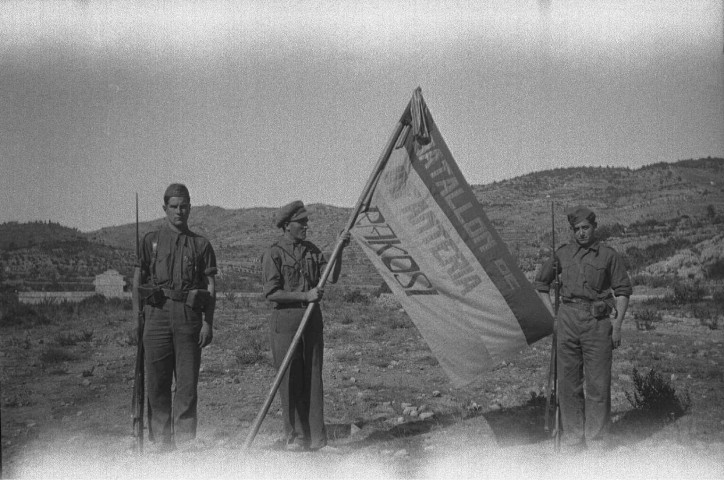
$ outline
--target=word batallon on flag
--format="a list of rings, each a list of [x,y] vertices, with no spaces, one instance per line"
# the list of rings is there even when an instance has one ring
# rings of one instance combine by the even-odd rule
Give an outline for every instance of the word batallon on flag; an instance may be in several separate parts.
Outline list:
[[[391,154],[376,175],[374,187],[352,229],[352,234],[389,286],[428,344],[454,385],[463,386],[482,376],[486,371],[517,354],[523,348],[552,333],[553,318],[512,257],[461,173],[434,122],[418,88],[414,93],[409,107],[401,120],[403,126]]]

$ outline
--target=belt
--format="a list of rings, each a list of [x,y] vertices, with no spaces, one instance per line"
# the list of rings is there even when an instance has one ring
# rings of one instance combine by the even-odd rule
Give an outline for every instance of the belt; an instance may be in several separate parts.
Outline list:
[[[302,308],[306,308],[309,304],[310,303],[305,301],[303,302],[281,303],[275,305],[274,309],[281,309]]]
[[[588,312],[590,312],[592,302],[590,300],[578,298],[562,298],[562,303],[569,307]]]
[[[562,302],[568,304],[572,303],[574,304],[591,305],[592,301],[591,300],[573,297],[574,298],[562,298]]]
[[[185,302],[188,295],[188,291],[180,290],[175,290],[163,288],[162,291],[165,297],[170,299],[174,301]]]

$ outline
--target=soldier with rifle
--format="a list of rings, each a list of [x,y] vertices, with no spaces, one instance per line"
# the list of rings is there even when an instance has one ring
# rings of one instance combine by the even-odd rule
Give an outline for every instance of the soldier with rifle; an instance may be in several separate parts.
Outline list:
[[[545,305],[555,315],[549,292],[551,283],[560,275],[560,308],[556,316],[556,357],[558,376],[556,399],[560,404],[561,424],[561,448],[568,451],[605,447],[610,419],[610,401],[612,350],[621,345],[621,328],[632,290],[632,285],[621,258],[615,250],[601,243],[594,234],[597,226],[595,213],[586,207],[577,206],[566,213],[573,234],[574,242],[560,246],[537,274],[534,285]]]
[[[149,437],[156,451],[161,452],[187,447],[196,436],[197,420],[197,388],[202,348],[211,343],[213,336],[213,324],[215,304],[215,275],[217,271],[215,252],[207,239],[189,230],[188,221],[191,208],[189,191],[185,185],[174,183],[165,190],[163,209],[166,215],[166,222],[161,228],[145,235],[140,248],[140,269],[138,294],[144,305],[143,347],[148,398]],[[175,393],[172,388],[175,379]]]
[[[561,434],[560,421],[560,408],[558,392],[558,373],[557,350],[557,337],[554,325],[551,347],[551,352],[549,372],[547,388],[547,395],[544,419],[544,428],[545,432],[550,432],[549,422],[550,404],[553,396],[554,402],[554,428],[552,434],[554,438],[554,448],[557,453],[560,449],[560,438]],[[554,289],[553,316],[554,320],[558,313],[560,305],[560,280],[558,259],[556,255],[555,215],[554,202],[551,202],[551,250],[553,266],[553,271],[556,272],[553,283]]]

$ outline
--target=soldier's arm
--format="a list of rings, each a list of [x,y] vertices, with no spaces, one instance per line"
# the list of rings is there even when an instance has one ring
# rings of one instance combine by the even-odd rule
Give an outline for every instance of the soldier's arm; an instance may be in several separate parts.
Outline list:
[[[212,325],[213,325],[214,316],[216,300],[215,283],[215,278],[216,277],[212,276],[207,278],[208,282],[207,289],[209,291],[210,297],[204,311],[204,321]]]
[[[199,346],[202,348],[210,344],[213,339],[213,327],[216,299],[215,276],[218,272],[215,253],[211,245],[207,243],[203,253],[203,262],[205,267],[202,273],[204,283],[206,284],[206,288],[209,293],[209,297],[204,306],[203,315],[202,326],[199,337]]]
[[[213,339],[213,326],[215,307],[215,279],[212,275],[207,278],[207,289],[210,294],[210,296],[204,308],[202,326],[199,335],[199,342],[198,340],[199,347],[203,348],[211,343]]]
[[[612,322],[612,344],[613,348],[619,347],[621,343],[621,329],[626,311],[629,303],[629,296],[615,296],[616,304],[616,316]]]
[[[621,329],[629,303],[629,298],[632,293],[632,285],[621,258],[616,252],[613,256],[611,264],[611,272],[612,288],[616,304],[616,315],[612,322],[612,340],[613,348],[617,348],[621,343]]]

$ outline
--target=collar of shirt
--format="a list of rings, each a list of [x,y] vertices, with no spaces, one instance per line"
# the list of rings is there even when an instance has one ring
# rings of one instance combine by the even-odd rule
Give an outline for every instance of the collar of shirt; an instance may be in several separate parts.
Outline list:
[[[579,247],[577,248],[576,253],[580,252],[581,250],[588,251],[592,251],[596,253],[598,253],[600,246],[600,241],[598,240],[594,240],[594,241],[591,245],[587,246],[581,246],[577,244],[575,244]]]
[[[184,236],[190,236],[190,230],[186,229],[187,230],[180,231],[173,229],[168,223],[164,223],[163,229],[165,230],[171,235],[175,237]]]

